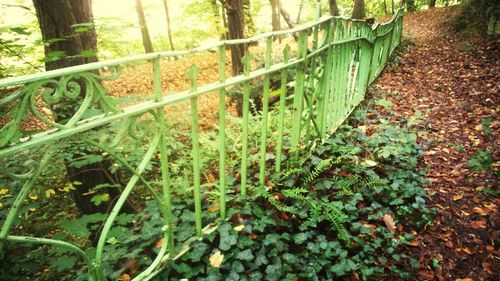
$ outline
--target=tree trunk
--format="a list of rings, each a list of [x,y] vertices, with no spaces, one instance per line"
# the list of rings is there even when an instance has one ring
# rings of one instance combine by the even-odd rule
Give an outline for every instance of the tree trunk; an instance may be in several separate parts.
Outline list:
[[[351,18],[354,19],[364,19],[365,17],[365,4],[364,0],[354,0],[354,6]]]
[[[224,27],[224,25],[225,24],[221,23],[221,16],[219,12],[219,7],[217,3],[217,0],[211,0],[212,11],[215,21],[216,27],[219,37],[220,41],[221,40],[227,39],[225,37],[225,33],[221,32]]]
[[[150,53],[154,52],[153,46],[151,40],[146,22],[144,13],[141,0],[135,0],[137,14],[139,19],[140,29],[141,29],[142,39],[145,50],[146,53]]]
[[[250,4],[250,0],[242,0],[243,6],[243,12],[244,28],[246,28],[246,33],[244,29],[244,34],[247,34],[247,36],[252,36],[256,34],[256,28],[251,11]]]
[[[303,7],[304,1],[305,0],[300,0],[299,8],[298,10],[297,17],[295,22],[298,24],[299,24],[300,20]]]
[[[243,4],[243,0],[234,0],[230,1],[226,0],[220,0],[222,4],[223,4],[227,14],[228,28],[228,39],[240,39],[244,38],[244,25]],[[235,76],[241,74],[243,71],[243,66],[241,60],[245,53],[246,49],[244,44],[235,44],[230,46],[231,52],[232,70],[232,74]]]
[[[415,0],[405,0],[407,11],[410,12],[416,11]]]
[[[387,17],[388,13],[388,12],[386,0],[383,0],[383,5],[384,13]]]
[[[329,0],[330,14],[333,16],[339,16],[339,10],[337,5],[336,0]]]
[[[436,0],[429,0],[428,6],[430,7],[428,8],[434,8],[436,3]]]
[[[92,20],[91,0],[33,0],[37,17],[44,42],[44,49],[46,57],[55,52],[64,52],[59,60],[45,62],[46,70],[51,70],[89,63],[98,61],[95,55],[97,51],[96,44],[96,35]],[[117,183],[109,178],[111,162],[105,161],[88,165],[78,168],[72,166],[69,160],[65,165],[70,182],[79,181],[81,185],[75,185],[76,189],[72,193],[76,206],[81,215],[108,211],[114,198],[120,194],[116,188],[100,190],[110,195],[111,200],[96,207],[90,200],[92,196],[86,193],[97,185]],[[67,116],[72,116],[78,106],[65,104],[65,109],[53,107],[54,117],[57,122],[63,123]],[[77,33],[72,27],[77,24],[85,24],[86,31]],[[75,156],[93,153],[84,149],[80,151],[73,151]],[[84,51],[92,51],[94,56],[79,56]],[[86,92],[85,85],[81,84],[83,96]]]
[[[394,4],[394,0],[391,0],[391,11],[393,15],[395,13]]]
[[[229,31],[227,19],[226,15],[226,11],[224,7],[224,5],[221,6],[221,11],[223,26],[225,31],[224,34],[224,39],[229,39]]]
[[[285,9],[280,0],[279,5],[279,7],[280,13],[283,18],[287,24],[290,29],[291,29],[295,27],[295,23],[292,20],[290,15]]]
[[[272,16],[272,31],[279,31],[280,29],[280,21],[279,0],[268,0],[270,1]]]
[[[175,49],[172,37],[171,30],[171,25],[169,11],[168,4],[168,0],[163,0],[166,17],[167,23],[167,32],[168,38],[170,45],[171,50],[174,51]]]
[[[51,70],[98,61],[96,56],[84,57],[79,55],[85,50],[89,50],[96,51],[96,37],[95,30],[93,25],[88,25],[86,32],[76,34],[72,26],[79,23],[91,23],[91,4],[90,0],[82,1],[70,0],[72,1],[58,0],[34,0],[33,2],[36,12],[44,42],[51,42],[44,45],[44,50],[47,57],[56,52],[64,52],[58,60],[48,61],[45,62],[46,70]],[[53,8],[58,6],[58,10]]]

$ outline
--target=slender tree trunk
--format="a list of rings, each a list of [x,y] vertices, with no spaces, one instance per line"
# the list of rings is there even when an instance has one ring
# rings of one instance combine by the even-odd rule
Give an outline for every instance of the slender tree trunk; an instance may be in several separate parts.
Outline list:
[[[393,15],[395,12],[395,7],[394,9],[395,4],[394,6],[394,0],[391,0],[391,11]]]
[[[215,21],[217,31],[219,35],[219,39],[222,40],[226,39],[225,38],[225,35],[226,33],[222,31],[224,27],[224,23],[221,23],[221,16],[219,10],[219,5],[217,4],[217,0],[211,0],[212,11]]]
[[[290,15],[283,6],[281,0],[279,3],[279,7],[280,13],[283,18],[287,24],[290,29],[294,28],[295,27],[295,23],[292,20]]]
[[[387,17],[388,13],[388,12],[386,0],[383,0],[383,5],[384,13]]]
[[[175,49],[172,37],[171,28],[170,15],[169,13],[168,0],[163,0],[166,17],[167,23],[167,32],[168,38],[170,45],[171,50],[174,51]]]
[[[364,19],[365,17],[365,4],[364,0],[354,0],[354,6],[351,18],[354,19]]]
[[[416,11],[415,0],[405,0],[406,6],[407,11],[410,12]]]
[[[44,42],[45,56],[58,51],[64,53],[59,60],[45,62],[46,70],[53,70],[97,61],[96,56],[78,56],[84,51],[97,52],[95,30],[92,24],[92,9],[90,0],[33,0],[37,17]],[[105,184],[116,184],[115,177],[109,170],[111,164],[108,160],[76,168],[71,165],[71,159],[65,163],[70,182],[81,182],[72,193],[75,204],[81,215],[108,211],[111,203],[120,193],[117,188],[105,189],[99,191],[109,193],[111,200],[96,207],[90,200],[92,196],[88,194],[95,186]],[[64,104],[64,107],[53,106],[54,117],[57,122],[64,123],[64,120],[75,113],[78,104]],[[87,24],[86,32],[76,32],[72,27],[77,24]],[[93,153],[85,149],[78,151],[76,147],[73,153],[75,157]],[[85,84],[81,82],[82,96],[86,94]],[[65,39],[63,40],[52,40],[54,39]]]
[[[300,21],[300,20],[303,7],[304,1],[305,0],[301,0],[300,2],[298,11],[296,21],[295,21],[298,25]]]
[[[240,39],[244,38],[244,23],[243,4],[243,0],[221,0],[222,5],[223,4],[226,11],[228,24],[228,39]],[[232,72],[234,76],[241,74],[243,71],[243,66],[241,60],[245,53],[246,49],[244,44],[235,44],[231,46]]]
[[[434,8],[436,4],[436,0],[429,0],[428,4],[429,8]]]
[[[149,33],[143,9],[141,0],[135,0],[137,14],[139,19],[140,29],[141,29],[142,39],[144,47],[146,53],[150,53],[154,52],[154,51],[151,39]]]
[[[246,28],[246,33],[244,29],[244,33],[248,36],[252,36],[256,34],[256,28],[251,11],[250,0],[242,0],[243,6],[243,14],[244,24],[244,28]]]
[[[226,14],[227,13],[225,8],[223,4],[221,7],[221,12],[222,16],[223,26],[225,31],[224,35],[224,39],[229,39],[229,30],[228,23],[227,19]]]
[[[272,31],[279,31],[280,29],[280,17],[279,4],[279,0],[270,0],[271,9],[272,15]]]
[[[330,14],[333,16],[339,16],[339,10],[337,5],[336,0],[329,0]]]

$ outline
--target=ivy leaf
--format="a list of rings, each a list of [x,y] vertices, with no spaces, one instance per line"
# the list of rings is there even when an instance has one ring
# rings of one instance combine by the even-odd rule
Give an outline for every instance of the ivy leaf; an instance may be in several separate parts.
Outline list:
[[[57,258],[54,264],[58,272],[61,272],[65,270],[70,269],[74,267],[78,259],[72,256],[70,256],[64,255]]]
[[[250,249],[246,249],[246,250],[240,252],[236,257],[236,258],[241,260],[250,261],[254,259],[254,255],[252,253]]]
[[[224,257],[224,256],[218,249],[215,253],[210,256],[209,260],[212,267],[219,268],[223,261]]]

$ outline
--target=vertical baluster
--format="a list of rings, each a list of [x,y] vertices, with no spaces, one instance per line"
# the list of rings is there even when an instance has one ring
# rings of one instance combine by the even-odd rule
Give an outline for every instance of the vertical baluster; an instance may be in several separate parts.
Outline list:
[[[306,123],[306,133],[304,138],[305,142],[309,142],[311,135],[311,129],[313,129],[314,113],[314,103],[316,96],[316,91],[317,89],[314,84],[315,80],[315,75],[317,71],[317,61],[318,57],[316,56],[310,59],[311,64],[309,68],[308,75],[308,85],[307,89],[304,93],[306,100],[308,108],[308,115]],[[313,31],[312,52],[318,48],[318,43],[319,25],[313,26]],[[320,6],[319,2],[317,6]]]
[[[175,254],[175,248],[173,228],[172,213],[171,187],[170,182],[170,173],[168,167],[168,156],[165,136],[166,130],[166,124],[164,110],[163,108],[157,109],[157,114],[159,118],[159,124],[158,124],[161,134],[159,146],[160,154],[160,168],[162,176],[162,182],[164,201],[166,211],[165,224],[167,226],[166,233],[168,238],[167,245],[170,256]],[[160,59],[156,57],[153,61],[153,79],[155,100],[160,103],[163,99],[161,80]]]
[[[298,154],[300,140],[301,134],[301,128],[303,107],[304,91],[304,82],[306,64],[307,46],[307,31],[301,31],[299,35],[299,39],[298,54],[300,59],[301,57],[304,61],[297,65],[296,74],[296,79],[294,95],[293,112],[292,121],[293,119],[292,128],[291,142],[293,153],[293,158],[297,158]]]
[[[248,130],[249,108],[249,102],[250,86],[248,81],[243,82],[243,109],[242,107],[243,115],[242,141],[241,172],[241,189],[240,191],[242,195],[246,195],[247,178],[248,150]],[[251,57],[249,53],[246,53],[242,59],[244,70],[244,76],[248,76],[250,72],[250,65]]]
[[[319,133],[321,138],[325,138],[325,131],[327,120],[327,113],[330,109],[328,105],[330,90],[330,84],[332,47],[330,46],[323,52],[326,54],[321,57],[324,61],[324,69],[322,77],[320,81],[319,89],[320,89],[317,114],[318,116],[318,126],[320,131]],[[331,20],[325,26],[325,37],[324,44],[329,45],[332,40],[331,35],[332,28],[331,27]]]
[[[198,102],[198,97],[196,96],[191,99],[192,139],[192,150],[193,172],[194,195],[195,213],[195,218],[196,234],[201,237],[202,234],[202,211],[201,207],[200,174],[201,165],[200,160],[199,130]],[[192,65],[189,71],[188,75],[191,82],[191,91],[194,92],[197,90],[197,84],[196,80],[199,73],[199,69],[194,65]]]
[[[268,118],[269,102],[270,80],[270,74],[266,74],[264,78],[263,98],[262,103],[263,104],[262,115],[261,140],[260,138],[261,145],[260,150],[260,157],[259,180],[260,184],[264,186],[265,180],[265,173],[267,145],[266,146],[267,134]],[[269,69],[271,65],[271,61],[272,47],[273,38],[271,36],[266,39],[266,42],[265,69]]]
[[[278,138],[276,154],[276,172],[280,172],[281,168],[283,144],[283,138],[284,124],[285,106],[286,98],[287,86],[286,86],[288,78],[288,69],[283,69],[281,72],[281,81],[280,94],[278,124]],[[284,57],[284,64],[288,63],[289,59],[290,46],[287,43],[283,51]]]
[[[220,215],[223,220],[225,218],[226,208],[225,200],[226,196],[226,169],[225,171],[226,153],[225,133],[226,119],[226,92],[224,88],[219,89],[219,130],[218,134],[219,148],[219,191],[220,211]],[[225,45],[219,46],[219,80],[221,83],[225,82],[226,54],[226,50]]]

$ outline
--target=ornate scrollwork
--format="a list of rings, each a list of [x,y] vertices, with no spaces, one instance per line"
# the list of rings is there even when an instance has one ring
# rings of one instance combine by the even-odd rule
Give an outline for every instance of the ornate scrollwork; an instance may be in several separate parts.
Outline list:
[[[6,113],[7,123],[0,130],[0,147],[2,147],[19,142],[22,121],[26,121],[30,118],[29,113],[35,118],[52,128],[67,128],[75,126],[80,120],[84,119],[91,109],[104,113],[115,113],[120,111],[111,97],[108,96],[108,91],[101,83],[101,81],[115,80],[121,75],[121,66],[110,67],[110,75],[105,76],[90,72],[86,72],[64,75],[58,78],[53,78],[41,80],[29,83],[22,86],[13,93],[4,98],[0,99],[0,109]],[[56,112],[64,112],[66,118],[54,118]]]

